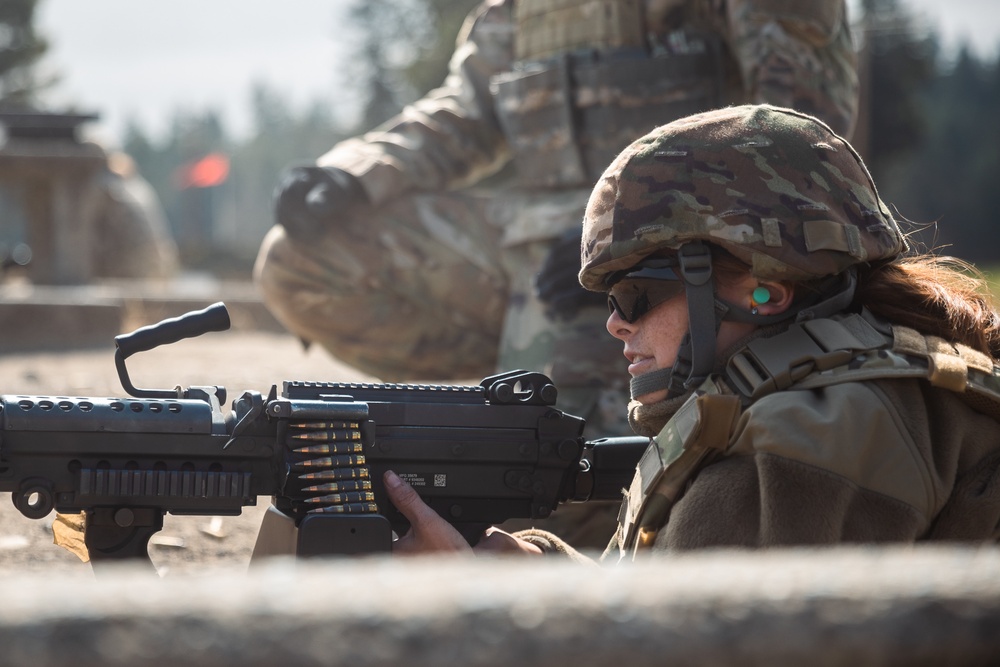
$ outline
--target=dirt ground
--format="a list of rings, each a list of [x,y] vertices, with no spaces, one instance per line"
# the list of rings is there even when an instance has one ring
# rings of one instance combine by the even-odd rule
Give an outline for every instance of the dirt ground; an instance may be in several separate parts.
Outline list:
[[[205,335],[131,356],[126,363],[133,385],[143,388],[171,388],[177,385],[225,385],[230,401],[249,388],[266,394],[272,384],[280,385],[285,380],[328,381],[370,381],[374,379],[334,360],[318,347],[304,351],[298,341],[289,335],[254,331],[233,331]],[[246,508],[240,517],[165,517],[164,528],[150,541],[149,554],[158,572],[165,576],[212,566],[232,567],[246,570],[261,516],[270,499],[258,498],[258,505]],[[124,395],[114,364],[114,349],[110,343],[106,349],[0,355],[0,394],[63,395],[104,397]],[[23,517],[10,501],[7,493],[0,498],[0,574],[29,571],[76,571],[90,576],[91,566],[52,542],[52,516],[37,521]]]

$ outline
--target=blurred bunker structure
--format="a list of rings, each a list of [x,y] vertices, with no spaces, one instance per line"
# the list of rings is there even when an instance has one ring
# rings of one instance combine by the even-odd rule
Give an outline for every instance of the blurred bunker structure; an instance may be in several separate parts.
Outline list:
[[[0,146],[0,189],[6,197],[1,208],[0,243],[6,248],[6,266],[21,265],[30,283],[44,285],[83,285],[97,278],[168,278],[176,269],[176,246],[167,231],[167,225],[155,193],[136,173],[127,156],[107,153],[100,145],[79,139],[80,125],[98,118],[96,114],[55,113],[31,111],[0,113],[0,125],[6,138]]]
[[[6,140],[0,149],[0,184],[25,214],[24,240],[4,239],[14,247],[25,245],[32,250],[27,272],[32,282],[43,284],[75,284],[88,282],[94,276],[93,253],[79,251],[92,242],[91,218],[78,215],[91,183],[105,167],[107,157],[97,145],[79,142],[76,129],[83,122],[96,119],[96,114],[61,114],[0,112],[0,124],[5,129]],[[27,262],[28,257],[19,257],[17,263]],[[12,225],[4,224],[10,234]],[[4,217],[10,219],[11,213],[6,211]]]

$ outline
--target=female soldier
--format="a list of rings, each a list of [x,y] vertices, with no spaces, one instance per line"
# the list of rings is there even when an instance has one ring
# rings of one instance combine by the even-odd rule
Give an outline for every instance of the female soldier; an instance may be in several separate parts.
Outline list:
[[[904,254],[908,246],[854,148],[818,120],[795,111],[767,106],[741,106],[699,114],[665,125],[627,147],[605,172],[591,196],[584,221],[581,284],[609,294],[608,331],[622,342],[632,378],[629,417],[635,431],[653,438],[625,497],[615,542],[625,556],[649,547],[660,550],[724,546],[763,547],[788,545],[956,539],[996,539],[1000,533],[1000,373],[1000,320],[979,280],[970,277],[954,259]],[[463,547],[461,540],[390,473],[385,480],[392,498],[413,523],[413,531],[397,543],[399,551]],[[565,550],[556,537],[530,532],[511,536],[495,532],[482,541],[483,549]]]

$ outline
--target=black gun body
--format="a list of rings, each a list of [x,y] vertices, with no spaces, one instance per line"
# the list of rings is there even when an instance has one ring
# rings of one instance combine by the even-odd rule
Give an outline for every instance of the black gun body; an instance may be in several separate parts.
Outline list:
[[[390,527],[400,534],[409,526],[388,500],[381,481],[390,468],[411,484],[430,505],[474,543],[485,526],[512,518],[544,518],[561,502],[619,497],[649,439],[599,444],[582,442],[583,420],[555,409],[556,389],[544,374],[516,370],[486,378],[478,387],[286,382],[281,397],[273,386],[267,397],[248,390],[224,412],[225,389],[217,386],[164,389],[137,389],[129,379],[124,360],[136,352],[230,326],[225,306],[220,304],[117,337],[115,360],[122,386],[132,398],[95,398],[0,395],[0,491],[11,491],[15,505],[27,517],[39,519],[53,511],[86,513],[86,543],[93,559],[148,558],[146,542],[162,526],[163,514],[235,515],[262,496],[271,496],[276,507],[297,520],[300,548],[307,532],[310,553],[360,553],[390,549]]]
[[[228,446],[230,426],[222,414],[206,401],[189,399],[81,398],[33,396],[1,396],[0,407],[3,429],[0,439],[0,490],[11,492],[16,506],[27,516],[40,519],[54,509],[65,514],[97,508],[149,508],[176,514],[239,515],[243,506],[256,504],[257,497],[277,494],[281,484],[274,435],[246,436]]]
[[[289,401],[282,411],[295,414],[295,407],[322,406],[323,400],[349,407],[348,400],[367,406],[367,419],[359,423],[365,463],[372,481],[375,503],[397,533],[405,531],[407,523],[385,496],[381,475],[391,469],[417,490],[427,503],[472,540],[488,525],[514,518],[544,518],[572,493],[583,449],[583,420],[539,403],[490,404],[483,387],[285,383],[283,397]],[[292,469],[284,501],[302,510],[292,498],[308,495],[300,491],[308,485],[295,477],[296,461],[307,460],[307,455],[292,454]],[[348,414],[347,408],[334,411],[340,415]]]
[[[309,517],[311,527],[340,537],[310,537],[313,551],[344,553],[387,548],[390,528],[403,535],[409,524],[387,499],[381,477],[391,469],[416,489],[426,502],[473,543],[487,526],[513,518],[545,518],[562,502],[616,498],[631,475],[647,439],[600,448],[582,440],[583,420],[564,413],[543,402],[509,397],[507,402],[491,402],[485,387],[335,384],[286,382],[282,397],[246,392],[227,413],[220,409],[216,388],[200,387],[185,390],[198,398],[83,398],[0,395],[0,491],[11,491],[15,505],[25,516],[38,519],[54,511],[88,514],[87,538],[92,557],[116,558],[146,555],[145,541],[162,526],[162,515],[236,515],[265,495],[300,525]],[[615,462],[602,466],[602,452],[618,452]],[[371,541],[357,542],[354,535],[359,531],[374,535]]]

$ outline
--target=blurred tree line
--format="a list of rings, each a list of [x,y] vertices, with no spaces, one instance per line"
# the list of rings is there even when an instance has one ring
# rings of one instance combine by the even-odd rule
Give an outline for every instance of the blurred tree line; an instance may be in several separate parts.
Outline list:
[[[263,237],[273,223],[271,195],[284,168],[293,163],[311,161],[328,151],[336,142],[376,126],[444,80],[448,61],[463,20],[479,0],[355,0],[348,11],[349,24],[343,34],[354,36],[350,56],[329,66],[341,70],[351,86],[331,93],[331,100],[317,100],[304,112],[294,112],[278,92],[261,83],[251,92],[252,129],[248,137],[237,140],[228,135],[217,112],[178,113],[164,140],[154,142],[138,124],[129,126],[123,146],[159,193],[173,228],[186,265],[245,276]],[[184,187],[184,173],[206,156],[222,154],[227,156],[231,170],[224,182],[212,187]],[[345,119],[344,108],[353,109],[356,120]]]
[[[42,79],[36,67],[38,62],[48,49],[48,42],[35,31],[34,16],[38,0],[1,0],[0,5],[0,110],[15,110],[28,107],[40,91],[54,83],[54,78]]]
[[[351,56],[329,66],[345,73],[350,85],[303,111],[294,111],[276,91],[261,83],[251,93],[253,127],[248,137],[232,138],[216,111],[178,111],[166,136],[153,140],[140,125],[130,126],[123,146],[159,193],[188,266],[246,275],[262,237],[271,224],[271,195],[282,170],[291,163],[316,159],[336,142],[377,125],[445,79],[446,65],[462,22],[479,0],[353,0],[342,39],[351,39]],[[1000,264],[1000,248],[991,229],[993,211],[1000,210],[1000,125],[995,121],[1000,104],[1000,47],[992,59],[982,59],[964,47],[956,54],[943,54],[934,28],[921,25],[907,12],[905,0],[860,0],[861,15],[855,16],[863,79],[862,114],[854,141],[870,166],[884,200],[902,217],[924,230],[917,236],[923,244],[986,265]],[[30,28],[32,9],[38,0],[3,0],[0,4],[0,99],[30,100],[31,88],[40,86],[30,68],[46,45]],[[227,169],[204,181],[200,170],[211,156],[225,158]],[[356,109],[353,121],[342,113],[345,106]]]
[[[1000,47],[991,60],[982,60],[963,45],[955,55],[943,56],[936,32],[919,27],[900,0],[862,0],[863,15],[860,22],[862,81],[862,122],[854,142],[862,153],[880,189],[882,198],[905,222],[904,230],[919,230],[915,239],[924,246],[990,267],[1000,264],[1000,234],[992,230],[994,212],[1000,209],[1000,122]]]

